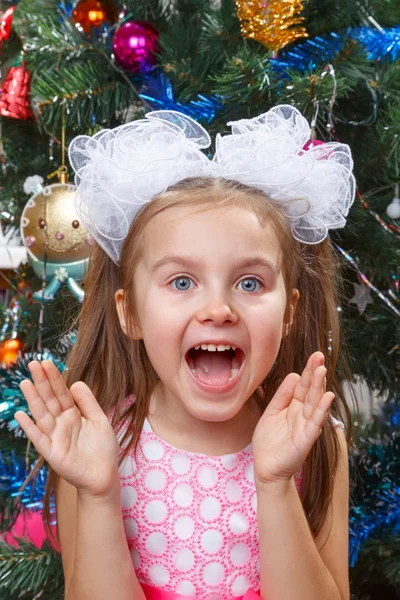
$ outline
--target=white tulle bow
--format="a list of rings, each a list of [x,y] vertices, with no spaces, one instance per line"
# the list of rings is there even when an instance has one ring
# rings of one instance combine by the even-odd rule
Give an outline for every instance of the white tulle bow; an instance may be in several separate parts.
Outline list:
[[[114,262],[118,263],[122,245],[137,211],[155,196],[186,177],[211,176],[234,180],[261,190],[282,206],[289,221],[295,238],[306,244],[315,244],[325,239],[329,229],[343,228],[355,195],[355,183],[351,153],[348,145],[333,142],[305,147],[310,139],[310,125],[296,108],[282,104],[257,117],[228,123],[232,130],[231,135],[217,135],[215,155],[211,161],[202,150],[210,146],[211,140],[207,131],[190,117],[175,111],[162,110],[148,113],[145,118],[128,123],[111,130],[103,130],[92,136],[77,136],[69,146],[69,159],[74,170],[77,189],[75,199],[76,209],[83,223]]]

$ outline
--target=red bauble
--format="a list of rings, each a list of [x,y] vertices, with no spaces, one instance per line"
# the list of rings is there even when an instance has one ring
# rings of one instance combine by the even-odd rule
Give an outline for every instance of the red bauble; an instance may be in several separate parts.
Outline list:
[[[117,30],[114,36],[113,43],[113,51],[116,61],[128,72],[142,74],[149,72],[154,66],[156,62],[156,58],[155,54],[158,50],[158,40],[159,34],[155,27],[149,23],[144,21],[125,21]]]
[[[97,28],[106,23],[113,23],[117,21],[118,17],[118,11],[114,4],[109,0],[80,0],[76,5],[72,13],[72,17],[75,24],[80,24],[84,31],[88,33],[95,27]]]
[[[14,6],[7,9],[0,17],[0,45],[9,38],[11,31],[13,15],[14,11],[16,7]]]
[[[0,115],[25,120],[34,116],[30,105],[29,91],[30,83],[30,75],[28,69],[22,64],[21,66],[11,67],[7,73],[2,86],[2,92],[0,98]]]

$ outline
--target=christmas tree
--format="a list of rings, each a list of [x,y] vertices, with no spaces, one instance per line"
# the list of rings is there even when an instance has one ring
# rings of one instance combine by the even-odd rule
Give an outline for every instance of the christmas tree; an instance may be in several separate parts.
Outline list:
[[[346,228],[330,233],[343,265],[345,290],[340,309],[354,378],[360,378],[385,401],[381,414],[356,428],[356,450],[352,456],[353,491],[350,518],[350,572],[354,598],[395,598],[400,586],[399,499],[400,341],[400,201],[399,196],[400,104],[400,5],[397,0],[364,0],[270,0],[266,2],[235,0],[143,0],[139,3],[132,0],[28,0],[2,1],[0,17],[0,212],[2,228],[0,304],[1,325],[0,350],[0,527],[5,541],[0,542],[0,598],[62,598],[63,584],[60,554],[37,533],[47,470],[21,494],[17,494],[37,457],[12,418],[16,409],[28,410],[18,386],[29,374],[27,363],[34,358],[51,358],[62,372],[68,350],[72,346],[84,290],[83,281],[93,240],[80,222],[74,210],[72,179],[66,156],[69,141],[78,134],[89,134],[143,117],[149,110],[170,109],[181,111],[206,126],[212,135],[225,129],[227,121],[253,117],[278,104],[293,104],[309,119],[313,133],[311,142],[341,141],[351,145],[358,191]],[[10,532],[21,539],[11,544]]]

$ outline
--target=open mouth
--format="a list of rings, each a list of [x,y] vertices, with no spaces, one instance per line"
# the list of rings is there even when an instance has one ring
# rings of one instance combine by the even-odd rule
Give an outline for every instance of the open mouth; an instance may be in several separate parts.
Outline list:
[[[201,347],[197,346],[190,349],[185,355],[186,361],[194,377],[203,383],[213,386],[221,386],[226,384],[236,378],[244,361],[244,352],[239,348],[234,348],[224,345],[202,344]],[[225,346],[224,351],[221,346]]]

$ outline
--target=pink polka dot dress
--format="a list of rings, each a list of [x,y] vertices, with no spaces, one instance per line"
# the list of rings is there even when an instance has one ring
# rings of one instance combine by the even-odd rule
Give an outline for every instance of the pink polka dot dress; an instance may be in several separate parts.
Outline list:
[[[257,526],[257,499],[254,478],[252,444],[237,453],[215,457],[178,450],[157,436],[146,418],[140,437],[136,457],[131,451],[120,466],[122,511],[126,536],[136,573],[145,590],[150,586],[183,596],[214,600],[240,597],[250,590],[258,591],[260,584],[259,544]],[[302,475],[300,470],[295,476],[296,488],[301,491]],[[134,395],[126,400],[134,402]]]

